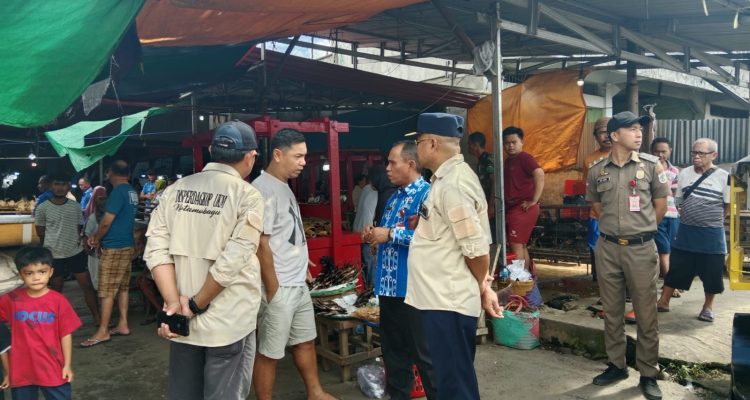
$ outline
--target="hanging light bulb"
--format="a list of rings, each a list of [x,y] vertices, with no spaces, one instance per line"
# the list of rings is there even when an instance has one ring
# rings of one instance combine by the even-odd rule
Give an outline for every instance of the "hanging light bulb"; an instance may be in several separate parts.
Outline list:
[[[38,157],[32,152],[34,151],[31,151],[28,156],[28,159],[33,161],[34,160]]]
[[[36,161],[32,161],[31,163],[31,167],[37,167],[37,165],[38,165]]]
[[[322,166],[322,170],[328,172],[326,171],[330,171],[330,163],[327,161],[325,161]]]
[[[584,81],[583,79],[579,77],[579,78],[576,83],[577,83],[578,86],[581,87],[584,85]]]

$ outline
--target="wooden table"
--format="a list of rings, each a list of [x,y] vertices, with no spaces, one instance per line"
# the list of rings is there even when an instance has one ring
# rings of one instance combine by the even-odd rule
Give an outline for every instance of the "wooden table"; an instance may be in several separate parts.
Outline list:
[[[317,354],[322,358],[323,371],[329,371],[331,362],[341,367],[341,382],[352,380],[352,366],[357,363],[378,357],[382,355],[381,348],[374,338],[373,331],[371,327],[356,319],[334,319],[316,315],[315,317],[318,336]],[[364,334],[355,334],[354,329],[360,325],[364,327]],[[338,337],[332,341],[329,336],[332,332]]]

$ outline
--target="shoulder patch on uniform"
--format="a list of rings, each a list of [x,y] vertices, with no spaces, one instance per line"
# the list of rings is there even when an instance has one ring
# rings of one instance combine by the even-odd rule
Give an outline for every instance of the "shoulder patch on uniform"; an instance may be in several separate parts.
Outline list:
[[[598,159],[593,161],[589,166],[589,168],[590,168],[600,163],[608,158],[608,156],[604,156]]]
[[[262,232],[262,219],[260,215],[258,215],[258,213],[254,211],[248,211],[247,214],[247,221],[249,225],[257,230]]]
[[[659,160],[659,158],[650,154],[641,152],[641,153],[638,154],[639,158],[643,160],[648,161],[652,163],[657,163]]]

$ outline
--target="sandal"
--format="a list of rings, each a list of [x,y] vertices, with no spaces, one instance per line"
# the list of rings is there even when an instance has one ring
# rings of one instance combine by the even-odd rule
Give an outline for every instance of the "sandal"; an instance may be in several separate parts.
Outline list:
[[[697,319],[701,321],[708,322],[714,322],[714,314],[711,310],[705,309],[701,311],[702,312],[698,315]]]
[[[666,312],[670,312],[670,309],[671,308],[662,306],[657,303],[657,312],[663,313]]]
[[[107,342],[111,340],[111,338],[105,339],[96,339],[90,338],[80,343],[80,347],[83,348],[88,348],[96,346]]]
[[[121,331],[117,328],[114,328],[109,331],[110,336],[130,336],[131,334],[131,332],[126,332],[126,333]]]
[[[671,297],[674,298],[681,298],[681,292],[679,290],[675,289],[672,294]]]

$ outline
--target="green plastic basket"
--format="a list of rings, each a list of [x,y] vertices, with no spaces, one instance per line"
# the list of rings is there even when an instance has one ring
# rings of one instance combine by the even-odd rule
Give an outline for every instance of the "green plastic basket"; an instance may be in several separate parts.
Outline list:
[[[539,336],[539,319],[540,315],[539,311],[529,312],[519,312],[517,315],[514,311],[504,310],[503,313],[504,318],[492,318],[491,321],[493,328],[495,343],[513,348],[527,350],[536,348],[540,345]]]

